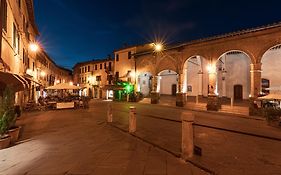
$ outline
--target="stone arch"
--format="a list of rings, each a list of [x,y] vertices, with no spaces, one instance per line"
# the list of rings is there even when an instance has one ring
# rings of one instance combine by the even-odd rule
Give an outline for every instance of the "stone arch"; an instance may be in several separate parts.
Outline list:
[[[193,55],[186,59],[184,63],[183,64],[183,71],[182,69],[183,75],[183,84],[182,91],[188,95],[186,96],[207,96],[208,94],[208,75],[204,69],[206,63],[207,64],[208,63],[208,59],[200,55]]]
[[[177,65],[176,61],[166,56],[167,57],[161,58],[156,65],[156,72],[157,76],[161,71],[167,70],[171,70],[177,73],[180,71],[176,69],[178,68],[177,67],[176,63]]]
[[[145,97],[149,96],[152,89],[152,73],[150,72],[144,72],[146,71],[142,72],[138,74],[137,89],[138,92],[143,93],[141,94]]]
[[[248,99],[251,91],[251,76],[250,72],[251,68],[250,69],[253,60],[251,59],[250,55],[243,51],[234,49],[236,50],[229,50],[220,55],[216,61],[214,66],[216,74],[216,81],[215,90],[216,94],[222,97],[233,98],[234,98],[234,87],[237,83],[243,86],[243,99]]]
[[[261,88],[261,92],[265,94],[270,93],[277,93],[271,90],[268,91],[266,88],[280,89],[281,84],[281,80],[280,76],[281,72],[280,68],[281,60],[281,43],[278,43],[278,44],[271,47],[266,51],[265,51],[260,60],[261,66],[261,82],[262,80]]]
[[[267,51],[276,46],[281,45],[281,39],[277,39],[279,40],[272,41],[265,44],[260,50],[257,55],[256,62],[257,63],[261,63],[262,58]]]
[[[180,68],[182,71],[184,68],[185,63],[189,60],[187,59],[189,59],[195,56],[199,56],[205,58],[207,61],[209,57],[207,54],[205,54],[197,52],[195,52],[193,53],[190,54],[190,53],[186,55],[183,55],[183,59],[184,58],[181,63]]]
[[[240,52],[244,54],[250,59],[252,65],[253,64],[256,62],[254,55],[249,51],[245,49],[235,48],[237,49],[226,49],[222,51],[217,54],[216,59],[215,61],[217,62],[219,58],[226,54],[230,52]]]
[[[178,73],[176,71],[168,69],[160,71],[157,75],[158,77],[157,90],[160,94],[165,95],[173,95],[175,96],[177,91],[178,77]]]
[[[155,66],[156,68],[155,64],[151,61],[151,57],[144,57],[138,60],[137,58],[136,68],[137,70],[138,75],[139,74],[143,72],[149,72],[153,74],[154,75],[156,74],[156,70]]]

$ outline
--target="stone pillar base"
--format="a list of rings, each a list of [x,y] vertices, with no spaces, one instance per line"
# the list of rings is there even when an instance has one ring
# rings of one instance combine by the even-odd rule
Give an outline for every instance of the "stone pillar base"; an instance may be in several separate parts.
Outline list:
[[[158,92],[151,92],[151,104],[158,104],[159,103],[160,95]]]
[[[207,105],[207,110],[214,111],[219,111],[217,110],[221,109],[221,105],[220,98],[218,96],[214,95],[210,95],[208,96]]]
[[[187,93],[177,93],[176,96],[176,106],[180,107],[184,107],[186,103],[186,97],[187,99],[186,94]]]

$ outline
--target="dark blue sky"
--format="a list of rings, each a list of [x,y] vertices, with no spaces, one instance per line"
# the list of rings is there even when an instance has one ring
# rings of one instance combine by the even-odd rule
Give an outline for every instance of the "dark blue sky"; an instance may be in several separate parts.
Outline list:
[[[75,63],[83,61],[107,57],[113,50],[121,47],[126,43],[130,45],[153,42],[155,38],[164,38],[166,43],[170,44],[192,40],[215,35],[263,25],[281,21],[281,12],[280,14],[281,1],[256,1],[238,0],[234,1],[220,0],[138,0],[97,0],[35,0],[35,12],[36,20],[41,34],[39,40],[52,58],[60,65],[71,69]]]

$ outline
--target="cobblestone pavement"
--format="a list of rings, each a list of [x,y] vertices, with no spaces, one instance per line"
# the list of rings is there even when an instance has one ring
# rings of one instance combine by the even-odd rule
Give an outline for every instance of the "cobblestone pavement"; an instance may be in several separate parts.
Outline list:
[[[17,123],[23,126],[21,138],[19,142],[14,146],[0,151],[0,175],[84,175],[92,174],[97,175],[155,175],[202,175],[207,173],[200,169],[173,156],[157,148],[115,128],[105,123],[106,112],[103,103],[93,103],[89,109],[52,111],[42,112],[26,113]]]
[[[254,175],[277,175],[281,174],[281,159],[280,155],[281,141],[257,137],[231,132],[195,126],[194,128],[195,134],[195,145],[199,146],[202,150],[202,156],[195,156],[190,160],[209,169],[217,174],[222,174],[235,175],[239,174]],[[126,130],[128,129],[128,109],[131,104],[137,107],[137,130],[135,135],[142,138],[147,141],[159,146],[176,154],[180,154],[181,144],[181,123],[158,119],[150,117],[156,116],[163,118],[176,120],[180,121],[181,112],[186,111],[178,108],[171,108],[158,105],[148,105],[132,103],[117,103],[112,103],[113,109],[113,125]],[[249,133],[257,134],[265,136],[270,136],[279,139],[281,138],[281,130],[267,125],[265,121],[247,119],[231,115],[229,116],[212,113],[200,112],[194,112],[195,116],[195,123],[202,124]],[[107,105],[96,103],[93,108],[106,108]]]

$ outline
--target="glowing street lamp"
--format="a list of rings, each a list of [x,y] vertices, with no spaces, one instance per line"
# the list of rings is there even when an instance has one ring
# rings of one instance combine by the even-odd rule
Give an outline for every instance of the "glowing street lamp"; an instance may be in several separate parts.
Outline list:
[[[47,74],[43,71],[40,72],[41,77],[45,77],[46,75]]]
[[[30,43],[29,45],[29,49],[33,52],[37,52],[39,49],[39,45],[36,43]]]
[[[208,63],[207,68],[208,73],[212,74],[216,73],[216,69],[215,65],[211,64],[209,64]]]
[[[163,49],[163,44],[159,43],[158,43],[154,44],[155,49],[154,47],[155,51],[156,52],[161,52]]]

